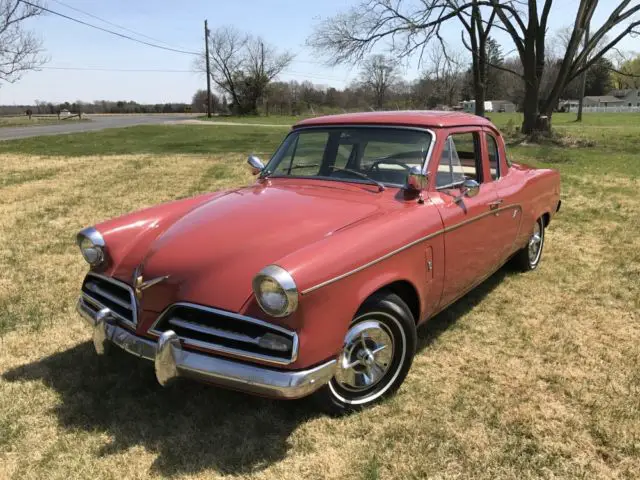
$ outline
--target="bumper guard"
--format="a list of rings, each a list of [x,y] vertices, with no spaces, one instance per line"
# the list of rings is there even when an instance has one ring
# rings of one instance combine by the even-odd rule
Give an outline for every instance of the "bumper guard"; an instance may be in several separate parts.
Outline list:
[[[297,371],[280,371],[257,365],[251,365],[235,361],[184,350],[176,333],[170,330],[163,333],[157,342],[140,337],[117,325],[111,311],[106,308],[95,312],[80,298],[77,304],[77,311],[89,324],[93,329],[93,341],[96,352],[100,355],[106,354],[113,343],[131,354],[154,362],[156,377],[159,383],[164,386],[179,377],[185,377],[253,394],[285,399],[299,398],[308,395],[324,385],[332,378],[336,365],[336,359],[307,370]]]

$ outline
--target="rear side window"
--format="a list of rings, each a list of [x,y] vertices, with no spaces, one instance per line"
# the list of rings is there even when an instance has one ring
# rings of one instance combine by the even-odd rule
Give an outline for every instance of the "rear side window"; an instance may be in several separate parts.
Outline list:
[[[494,137],[489,134],[485,134],[486,139],[491,179],[494,180],[500,178],[499,156],[499,152],[497,143]]]
[[[447,139],[439,161],[436,183],[437,188],[446,188],[458,186],[466,179],[471,179],[481,182],[480,168],[478,168],[480,156],[479,155],[479,137],[477,133],[463,133],[450,135]]]

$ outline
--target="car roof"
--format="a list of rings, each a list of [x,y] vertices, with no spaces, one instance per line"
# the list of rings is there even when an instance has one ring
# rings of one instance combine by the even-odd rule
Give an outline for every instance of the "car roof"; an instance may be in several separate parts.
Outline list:
[[[349,113],[316,117],[303,120],[296,123],[293,128],[310,126],[355,124],[416,126],[423,127],[444,127],[467,126],[489,126],[495,129],[492,123],[486,118],[467,113],[454,111],[417,110],[409,111],[391,111],[371,112]]]

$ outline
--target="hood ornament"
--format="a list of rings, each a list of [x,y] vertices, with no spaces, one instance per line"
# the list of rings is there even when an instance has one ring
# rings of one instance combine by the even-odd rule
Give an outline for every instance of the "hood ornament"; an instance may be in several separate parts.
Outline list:
[[[133,284],[135,292],[135,295],[138,301],[141,301],[142,297],[143,291],[169,278],[171,275],[166,275],[158,277],[145,281],[143,275],[141,271],[143,269],[139,265],[134,272],[133,279]]]

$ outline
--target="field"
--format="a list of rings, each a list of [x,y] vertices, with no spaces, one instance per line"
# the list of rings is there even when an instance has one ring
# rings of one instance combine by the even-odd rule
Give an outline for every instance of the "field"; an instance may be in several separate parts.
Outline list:
[[[58,119],[56,115],[46,116],[33,116],[30,120],[25,114],[24,116],[0,117],[0,128],[5,127],[25,127],[43,125],[51,125],[66,122],[89,121],[87,118],[79,119],[75,117],[67,119]]]
[[[367,411],[337,419],[320,415],[309,401],[277,402],[186,382],[164,389],[156,384],[152,366],[118,352],[105,360],[95,357],[88,330],[73,311],[78,289],[86,269],[74,243],[74,234],[82,227],[144,206],[253,181],[245,165],[246,153],[254,152],[266,158],[280,142],[287,128],[206,125],[146,126],[0,143],[0,478],[31,479],[114,478],[254,478],[258,479],[341,478],[369,479],[446,478],[640,478],[640,194],[640,115],[587,114],[583,125],[571,124],[569,115],[553,117],[561,137],[543,145],[526,144],[515,138],[509,150],[513,160],[560,169],[563,183],[563,208],[548,230],[542,264],[538,270],[522,275],[505,268],[419,330],[419,351],[406,382],[395,397]],[[492,119],[507,131],[519,123],[516,115],[492,115]]]

